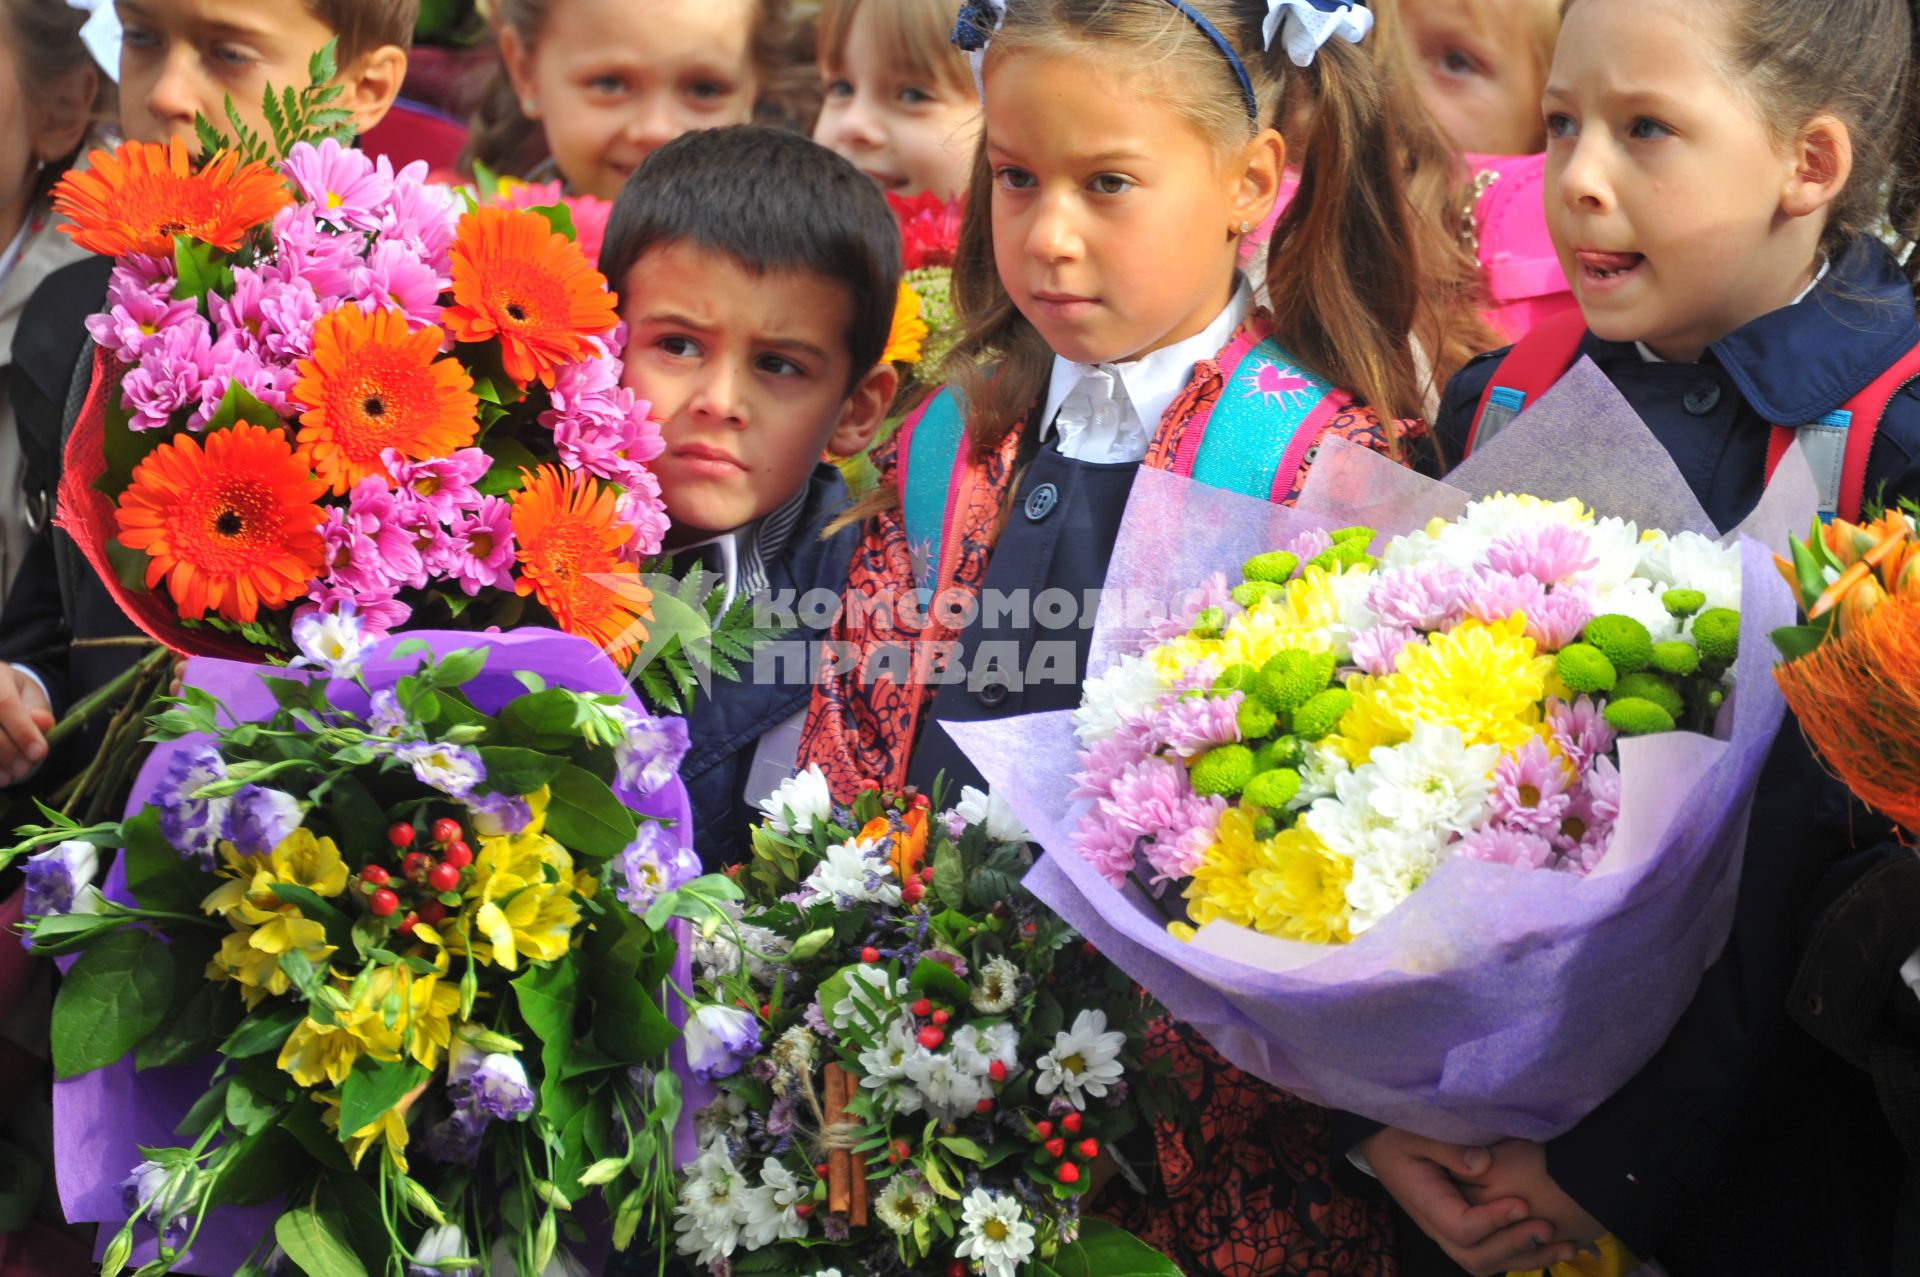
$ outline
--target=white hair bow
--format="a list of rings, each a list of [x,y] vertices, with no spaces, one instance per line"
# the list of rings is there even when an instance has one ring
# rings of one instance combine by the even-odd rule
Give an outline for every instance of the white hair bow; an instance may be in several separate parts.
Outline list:
[[[111,79],[118,82],[121,45],[123,36],[122,27],[112,0],[66,0],[69,7],[89,12],[90,16],[80,31],[80,38],[102,70]]]
[[[1271,51],[1277,37],[1282,39],[1289,58],[1298,68],[1310,66],[1320,48],[1335,36],[1357,45],[1373,26],[1373,13],[1358,0],[1267,0],[1268,15],[1263,24],[1264,46]]]

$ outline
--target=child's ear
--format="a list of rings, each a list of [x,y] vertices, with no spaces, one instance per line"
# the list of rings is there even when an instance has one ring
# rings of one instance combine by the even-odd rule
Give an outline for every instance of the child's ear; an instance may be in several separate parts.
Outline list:
[[[384,45],[360,55],[337,76],[334,82],[345,90],[340,106],[350,112],[356,134],[365,134],[381,122],[398,96],[407,71],[408,56],[405,50],[396,45]]]
[[[1229,216],[1229,234],[1239,234],[1242,224],[1250,229],[1262,225],[1272,212],[1281,190],[1286,154],[1286,144],[1278,132],[1268,129],[1255,138],[1240,155]]]
[[[844,406],[838,423],[827,444],[828,453],[838,457],[854,456],[869,447],[886,418],[899,386],[899,374],[892,363],[882,362],[869,371],[855,387]]]
[[[1820,115],[1809,122],[1792,145],[1792,166],[1782,197],[1782,210],[1792,217],[1810,216],[1828,208],[1840,194],[1850,177],[1853,161],[1850,131],[1842,121],[1832,115]]]
[[[497,39],[502,66],[520,106],[521,113],[529,119],[539,119],[540,115],[533,79],[532,50],[511,24],[500,24]]]
[[[98,87],[98,73],[89,59],[85,64],[64,75],[38,103],[39,116],[33,139],[34,158],[48,164],[63,160],[75,151],[93,123],[92,110]]]

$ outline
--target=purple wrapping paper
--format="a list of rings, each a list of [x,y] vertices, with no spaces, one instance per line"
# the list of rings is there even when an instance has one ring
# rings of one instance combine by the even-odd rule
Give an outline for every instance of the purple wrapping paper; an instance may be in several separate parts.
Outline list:
[[[1622,742],[1623,811],[1610,852],[1590,878],[1451,860],[1390,917],[1347,946],[1313,946],[1214,923],[1186,945],[1167,934],[1159,907],[1136,885],[1112,888],[1072,849],[1070,836],[1085,805],[1069,799],[1076,747],[1068,712],[944,726],[1047,851],[1025,885],[1238,1066],[1305,1098],[1444,1140],[1548,1139],[1569,1129],[1634,1074],[1659,1046],[1723,946],[1731,924],[1753,788],[1785,711],[1771,676],[1770,629],[1793,621],[1793,603],[1763,544],[1743,541],[1743,641],[1732,695],[1713,739],[1680,733]],[[1423,479],[1362,448],[1323,446],[1299,509],[1288,510],[1149,470],[1135,484],[1106,588],[1177,593],[1306,527],[1368,523],[1392,535],[1459,512],[1468,498],[1499,490],[1581,498],[1598,510],[1669,530],[1714,531],[1668,457],[1606,380],[1585,363],[1462,468],[1460,488]],[[1787,465],[1746,528],[1805,527],[1812,489],[1804,466]],[[1142,626],[1105,628],[1105,611],[1096,623],[1093,673],[1141,643]]]
[[[180,1146],[172,1129],[210,1083],[213,1062],[136,1072],[130,1058],[105,1069],[54,1085],[55,1163],[62,1207],[69,1221],[103,1223],[96,1250],[101,1251],[127,1215],[116,1186],[141,1159],[139,1146]],[[512,676],[522,670],[579,692],[622,695],[635,709],[641,706],[619,669],[590,642],[552,630],[526,629],[510,633],[431,631],[394,634],[373,648],[363,666],[369,688],[389,687],[418,668],[420,654],[394,659],[392,649],[407,641],[425,641],[435,653],[484,646],[491,652],[483,672],[463,689],[481,710],[491,713],[527,689]],[[210,1215],[193,1250],[174,1269],[178,1272],[217,1277],[235,1272],[261,1238],[269,1235],[280,1208],[270,1204],[246,1209],[221,1208]],[[275,701],[258,676],[267,666],[197,657],[187,664],[185,682],[215,695],[241,722],[262,720],[274,713]],[[676,1162],[683,1164],[696,1154],[691,1112],[711,1101],[711,1090],[690,1076],[682,1043],[675,1043],[669,1058],[687,1090],[687,1104],[675,1132]],[[673,822],[685,846],[692,840],[691,808],[684,786],[677,780],[645,801],[627,803],[635,812]],[[126,815],[136,815],[161,780],[174,753],[206,739],[196,736],[156,746],[136,777]],[[678,951],[672,978],[683,989],[691,986],[691,959],[683,922],[675,922]],[[335,706],[365,713],[368,695],[351,683],[335,681],[330,691]],[[129,902],[123,866],[117,858],[102,889],[110,898]],[[154,1257],[157,1243],[143,1226],[132,1258],[135,1266]],[[684,1023],[684,1008],[669,997],[667,1012],[676,1023]],[[299,677],[303,671],[272,669],[274,676]]]

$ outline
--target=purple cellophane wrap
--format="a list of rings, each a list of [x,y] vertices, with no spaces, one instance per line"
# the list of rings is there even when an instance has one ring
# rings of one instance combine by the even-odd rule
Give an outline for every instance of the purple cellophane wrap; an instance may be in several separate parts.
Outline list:
[[[1546,1140],[1570,1128],[1633,1075],[1658,1048],[1724,945],[1731,923],[1753,790],[1785,708],[1770,675],[1770,629],[1793,621],[1793,603],[1761,543],[1743,540],[1743,633],[1735,686],[1714,738],[1678,733],[1622,741],[1623,809],[1609,853],[1589,878],[1453,859],[1387,918],[1349,945],[1314,946],[1213,923],[1186,944],[1168,934],[1161,911],[1136,884],[1113,888],[1072,849],[1071,834],[1087,804],[1069,799],[1077,749],[1068,712],[945,726],[1046,850],[1025,885],[1237,1066],[1310,1100],[1448,1141]],[[1135,483],[1106,587],[1174,598],[1211,572],[1227,571],[1303,527],[1369,524],[1389,537],[1459,513],[1469,499],[1501,491],[1583,499],[1598,512],[1666,530],[1716,533],[1664,451],[1604,377],[1585,362],[1442,485],[1361,448],[1334,442],[1322,447],[1299,506],[1293,511],[1149,470]],[[1812,481],[1797,459],[1786,464],[1745,530],[1767,534],[1805,524],[1812,511]],[[1109,629],[1103,609],[1094,639],[1093,673],[1146,639],[1136,614]]]
[[[174,1128],[209,1085],[214,1061],[136,1072],[130,1058],[109,1067],[54,1085],[55,1157],[62,1208],[71,1222],[102,1222],[97,1249],[102,1249],[126,1216],[117,1186],[141,1159],[139,1147],[179,1147]],[[362,673],[370,689],[388,688],[418,669],[422,653],[396,658],[392,650],[404,642],[425,642],[436,657],[458,649],[484,647],[490,652],[484,671],[462,689],[482,711],[493,712],[527,690],[513,675],[528,671],[553,685],[584,693],[622,695],[633,708],[642,708],[619,669],[590,642],[552,630],[524,629],[509,633],[430,631],[395,634],[371,648]],[[178,1272],[218,1277],[235,1272],[272,1228],[280,1207],[276,1203],[250,1208],[220,1208],[209,1216],[192,1251],[174,1268]],[[185,681],[222,701],[239,722],[266,720],[278,706],[259,676],[300,677],[303,671],[197,657],[187,664]],[[684,786],[677,779],[646,800],[628,802],[636,813],[671,822],[685,846],[692,838],[691,810]],[[687,1104],[675,1133],[676,1158],[683,1163],[695,1155],[691,1112],[711,1101],[711,1094],[687,1070],[683,1044],[675,1043],[669,1059],[687,1091]],[[161,782],[172,755],[208,739],[199,734],[156,746],[136,777],[126,814],[137,815]],[[329,691],[333,705],[364,715],[369,696],[353,683],[334,681]],[[690,953],[683,922],[674,922],[680,944],[672,975],[679,988],[691,987]],[[109,897],[129,902],[122,863],[116,860],[102,889]],[[137,1230],[133,1266],[153,1258],[157,1245],[144,1225]],[[665,1006],[676,1024],[684,1022],[684,1010],[670,997]]]

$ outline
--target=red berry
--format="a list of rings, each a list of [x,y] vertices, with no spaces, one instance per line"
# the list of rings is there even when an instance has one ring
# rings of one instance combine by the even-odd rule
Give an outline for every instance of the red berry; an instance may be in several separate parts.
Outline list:
[[[761,1018],[770,1020],[772,1011],[770,1002],[768,1003],[762,1003],[759,1010],[759,1014]]]
[[[830,1172],[829,1163],[823,1162],[815,1165],[814,1169],[816,1174],[820,1178],[826,1178]]]
[[[437,927],[447,916],[447,908],[437,900],[431,900],[421,906],[417,912],[419,921],[424,924],[431,927]]]
[[[992,1098],[988,1097],[984,1097],[976,1102],[976,1112],[983,1115],[991,1112],[994,1106],[994,1102]]]
[[[965,1261],[958,1259],[954,1259],[949,1262],[946,1269],[947,1277],[968,1277],[969,1269]]]
[[[390,826],[387,832],[387,837],[390,844],[396,848],[404,848],[412,844],[415,838],[415,831],[412,824],[397,822]]]
[[[797,1216],[804,1219],[811,1215],[813,1208],[813,1203],[809,1201],[803,1201],[795,1204],[793,1208]]]
[[[945,1037],[944,1031],[940,1028],[930,1025],[921,1029],[918,1034],[918,1042],[929,1051],[937,1049],[943,1044]]]
[[[1022,935],[1028,938],[1032,938],[1037,935],[1037,923],[1029,921],[1022,924],[1021,929]]]
[[[932,1014],[930,1018],[935,1025],[944,1026],[950,1019],[950,1013],[944,1009],[937,1009]]]
[[[893,1149],[895,1155],[901,1162],[911,1158],[911,1146],[904,1140],[896,1140]]]
[[[920,872],[920,878],[923,883],[930,884],[934,881],[934,870],[930,867],[925,867]]]
[[[1065,1162],[1057,1170],[1056,1176],[1059,1182],[1066,1185],[1076,1184],[1081,1178],[1081,1170],[1075,1163]]]
[[[454,890],[460,884],[460,870],[452,865],[442,863],[431,866],[426,875],[427,884],[436,892],[446,892]]]
[[[474,855],[470,845],[462,840],[456,840],[446,848],[443,858],[444,863],[463,869],[472,863]]]
[[[377,917],[389,917],[397,911],[399,904],[399,897],[390,889],[382,888],[373,892],[369,899],[369,911]]]
[[[1037,1138],[1043,1140],[1051,1138],[1053,1134],[1054,1124],[1046,1119],[1034,1124],[1034,1131]]]
[[[395,929],[398,934],[405,935],[411,935],[418,921],[416,913],[409,912],[401,922],[396,925]]]
[[[991,1080],[997,1084],[1006,1082],[1008,1074],[1007,1066],[1001,1061],[996,1059],[990,1063],[988,1072]]]
[[[924,997],[917,1000],[911,1007],[911,1011],[916,1017],[925,1018],[932,1014],[932,1007],[930,1001]]]
[[[1065,1141],[1058,1136],[1046,1141],[1043,1146],[1044,1150],[1049,1157],[1057,1159],[1064,1156],[1065,1148]]]
[[[1097,946],[1091,941],[1085,941],[1082,946],[1084,954],[1089,957],[1097,957],[1099,952]]]
[[[378,886],[384,885],[390,881],[390,873],[386,868],[375,864],[369,864],[363,868],[360,875],[363,882]]]
[[[1083,1116],[1078,1112],[1070,1112],[1061,1119],[1061,1127],[1067,1134],[1076,1135],[1081,1132],[1083,1124]]]
[[[1099,1155],[1099,1145],[1096,1139],[1090,1137],[1077,1144],[1076,1150],[1082,1159],[1091,1160]]]
[[[423,876],[432,862],[429,856],[421,852],[415,851],[407,854],[403,859],[402,872],[407,878],[417,880]]]
[[[445,845],[460,839],[463,832],[459,823],[451,818],[441,817],[433,823],[431,834],[434,842]]]
[[[866,964],[877,964],[880,960],[879,950],[872,946],[866,946],[860,952],[861,961]]]
[[[901,892],[904,903],[910,906],[919,903],[925,895],[925,886],[917,880],[910,879],[901,887]]]

